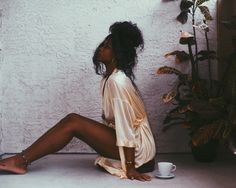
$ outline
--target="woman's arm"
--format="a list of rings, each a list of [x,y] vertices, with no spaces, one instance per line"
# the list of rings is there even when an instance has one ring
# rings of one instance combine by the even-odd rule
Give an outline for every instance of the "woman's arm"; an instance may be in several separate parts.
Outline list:
[[[132,179],[136,179],[142,181],[150,181],[151,179],[151,177],[147,175],[139,173],[136,169],[135,166],[135,148],[133,147],[123,147],[124,149],[125,160],[126,166],[127,174],[126,174],[128,178],[134,180]]]
[[[130,96],[137,95],[134,92],[132,84],[128,78],[124,74],[120,74],[113,78],[108,79],[106,92],[110,92],[108,96],[111,98],[111,103],[112,111],[114,115],[115,122],[116,138],[117,140],[116,145],[123,148],[126,167],[126,174],[129,179],[136,179],[142,181],[147,181],[151,179],[151,177],[144,174],[139,173],[135,168],[135,144],[136,146],[135,130],[133,126],[134,120],[135,122],[136,116],[133,107],[129,100]]]
[[[135,149],[134,147],[130,148],[132,147],[124,147],[124,151],[126,166],[127,171],[131,169],[135,169]]]

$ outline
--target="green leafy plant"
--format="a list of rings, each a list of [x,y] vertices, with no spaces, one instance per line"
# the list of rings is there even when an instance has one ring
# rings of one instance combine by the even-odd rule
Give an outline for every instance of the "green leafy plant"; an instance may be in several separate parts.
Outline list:
[[[188,18],[192,16],[192,22],[193,34],[186,32],[182,32],[179,43],[188,47],[188,53],[184,51],[176,51],[165,54],[166,57],[174,55],[176,63],[182,63],[188,61],[191,63],[191,74],[185,74],[174,68],[166,66],[161,67],[157,70],[157,74],[175,74],[178,78],[178,83],[175,88],[163,95],[163,99],[164,103],[172,103],[174,107],[167,115],[164,121],[164,126],[163,131],[174,125],[181,125],[189,130],[189,134],[191,138],[190,142],[191,146],[199,146],[213,139],[224,139],[228,138],[236,127],[236,65],[233,69],[233,62],[229,65],[224,77],[221,81],[212,80],[211,67],[212,60],[217,58],[216,56],[216,52],[211,50],[210,48],[208,36],[209,28],[207,24],[208,21],[213,19],[208,8],[204,3],[210,0],[182,0],[180,4],[181,13],[177,16],[177,20],[183,24],[187,23]],[[201,79],[199,76],[199,63],[207,60],[209,79]],[[197,29],[204,34],[207,48],[199,51],[197,37]],[[195,24],[195,17],[199,8],[198,13],[202,14],[203,20],[199,23]],[[236,49],[232,56],[236,59]],[[230,89],[227,94],[225,86]],[[195,51],[191,48],[195,46]],[[232,22],[231,25],[235,26]],[[229,25],[230,23],[224,23]]]

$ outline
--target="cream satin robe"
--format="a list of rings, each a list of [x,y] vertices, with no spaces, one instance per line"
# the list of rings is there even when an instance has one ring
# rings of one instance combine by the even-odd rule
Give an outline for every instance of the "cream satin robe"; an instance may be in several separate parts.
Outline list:
[[[99,157],[95,160],[95,164],[101,166],[113,175],[119,176],[121,178],[127,178],[126,173],[125,157],[124,154],[123,147],[135,147],[135,167],[137,168],[150,160],[154,158],[156,152],[154,139],[150,128],[145,110],[144,105],[137,92],[132,84],[131,80],[127,77],[123,71],[115,69],[108,79],[102,79],[101,84],[102,102],[103,112],[106,120],[104,123],[108,126],[113,127],[116,131],[116,136],[117,140],[116,144],[119,148],[120,160],[115,160],[103,157]]]

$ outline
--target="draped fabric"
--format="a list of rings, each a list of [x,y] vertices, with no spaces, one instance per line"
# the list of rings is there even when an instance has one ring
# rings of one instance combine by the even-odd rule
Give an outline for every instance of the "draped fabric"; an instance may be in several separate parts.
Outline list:
[[[95,164],[99,165],[108,171],[108,172],[121,178],[127,178],[126,175],[125,159],[123,147],[135,147],[135,167],[138,168],[143,164],[154,158],[156,152],[154,139],[149,124],[145,110],[144,105],[138,93],[134,87],[131,81],[125,74],[122,70],[115,69],[111,75],[107,78],[102,79],[101,83],[102,105],[104,121],[105,125],[114,128],[116,132],[116,144],[119,148],[120,160],[115,160],[107,158],[100,156],[95,160]]]

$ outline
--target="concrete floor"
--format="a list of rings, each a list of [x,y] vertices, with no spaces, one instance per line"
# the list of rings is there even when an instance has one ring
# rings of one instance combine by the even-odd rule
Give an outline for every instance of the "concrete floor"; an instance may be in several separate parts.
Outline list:
[[[168,188],[236,188],[236,155],[220,156],[217,161],[210,163],[200,163],[194,161],[191,154],[159,154],[157,157],[157,161],[170,161],[177,165],[177,170],[173,179],[159,179],[155,177],[155,171],[149,174],[153,176],[152,182],[143,182],[120,179],[107,173],[102,171],[93,165],[94,160],[97,155],[93,154],[56,154],[47,156],[33,163],[29,168],[29,172],[24,175],[13,175],[0,172],[0,188],[50,188],[54,187],[59,188],[93,188],[91,187],[100,188],[116,188],[120,187],[137,188],[142,187],[159,188],[163,187]],[[5,154],[4,158],[7,157]]]

